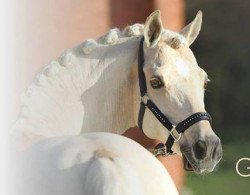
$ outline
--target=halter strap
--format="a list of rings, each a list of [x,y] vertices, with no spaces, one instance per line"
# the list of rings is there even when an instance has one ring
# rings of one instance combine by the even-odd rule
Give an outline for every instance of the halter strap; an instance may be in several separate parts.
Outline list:
[[[145,75],[143,70],[144,62],[144,52],[143,47],[144,37],[143,37],[140,42],[138,54],[138,72],[139,82],[140,92],[141,98],[145,95],[147,94],[147,86],[145,81],[146,79],[145,80]]]
[[[138,126],[143,132],[143,120],[146,108],[148,108],[154,115],[163,126],[168,130],[170,134],[165,144],[161,143],[156,146],[153,153],[156,155],[154,156],[162,155],[166,155],[173,154],[172,147],[174,143],[175,142],[179,141],[180,137],[181,139],[181,134],[185,132],[189,127],[198,122],[202,120],[206,120],[210,122],[210,124],[212,120],[210,115],[206,112],[198,112],[194,114],[193,114],[181,122],[175,127],[172,124],[167,118],[147,95],[147,88],[145,76],[143,69],[144,63],[144,52],[143,47],[144,37],[143,37],[140,42],[138,54],[138,72],[140,92],[141,99],[140,108],[138,116]]]

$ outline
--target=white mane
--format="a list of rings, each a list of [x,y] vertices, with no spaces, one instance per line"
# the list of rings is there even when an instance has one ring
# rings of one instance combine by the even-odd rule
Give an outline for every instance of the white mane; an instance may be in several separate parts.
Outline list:
[[[144,25],[140,24],[133,24],[135,25],[128,26],[122,31],[116,28],[112,29],[106,34],[98,39],[97,40],[91,39],[86,40],[82,45],[82,49],[85,54],[89,54],[92,51],[97,47],[99,47],[103,45],[110,45],[120,43],[128,40],[128,38],[133,37],[144,35],[143,34]],[[175,32],[165,29],[164,29],[163,33],[162,37],[163,36],[168,40],[170,44],[182,44],[185,42],[185,38],[179,34]]]
[[[37,75],[33,83],[27,89],[22,98],[22,107],[20,115],[13,128],[15,133],[24,135],[26,140],[33,139],[34,135],[40,137],[51,137],[63,135],[76,135],[83,131],[114,131],[118,133],[128,127],[135,125],[133,118],[121,124],[121,118],[115,118],[116,113],[114,109],[124,112],[129,111],[133,110],[133,97],[122,99],[121,97],[122,93],[130,93],[127,91],[121,92],[121,88],[127,88],[132,91],[131,86],[132,78],[128,78],[131,73],[131,68],[120,68],[126,64],[133,64],[137,58],[138,39],[143,33],[144,24],[135,24],[128,26],[122,31],[116,28],[112,29],[103,36],[97,39],[89,39],[74,48],[68,50],[61,55],[58,59],[51,62]],[[99,94],[83,96],[86,92],[91,94],[91,87],[95,86],[102,76],[109,77],[102,73],[111,64],[120,69],[115,72],[109,71],[106,75],[117,75],[123,79],[118,84],[114,83],[114,86],[107,86],[106,90],[110,90],[115,87],[117,92],[111,91],[105,92],[99,87]],[[82,103],[83,99],[94,99],[98,97],[105,96],[106,92],[106,99],[103,103],[102,107],[113,110],[112,116],[107,113],[107,116],[96,115],[96,118],[90,118],[90,114],[85,115],[87,106]],[[185,38],[179,34],[165,29],[162,35],[175,47],[185,42]],[[116,101],[125,101],[127,106],[124,108],[117,108],[112,104]],[[124,52],[121,60],[116,59],[116,54],[111,54],[117,51]],[[98,117],[104,117],[102,124],[96,125],[96,119],[101,119]],[[124,56],[131,58],[126,60]],[[107,97],[108,94],[115,97]],[[130,40],[133,44],[128,44]],[[88,129],[95,127],[97,129]],[[113,84],[109,82],[107,85]],[[84,127],[83,122],[86,124]],[[113,82],[119,82],[114,80]],[[103,84],[102,88],[105,88]]]

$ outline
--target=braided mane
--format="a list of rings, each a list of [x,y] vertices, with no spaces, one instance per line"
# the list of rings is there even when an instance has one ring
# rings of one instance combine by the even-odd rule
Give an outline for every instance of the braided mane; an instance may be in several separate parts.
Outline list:
[[[12,127],[14,134],[21,135],[24,131],[29,140],[29,135],[44,136],[44,134],[50,134],[51,136],[70,135],[80,134],[84,113],[84,109],[81,100],[81,95],[94,84],[95,80],[87,79],[89,83],[86,84],[86,77],[89,78],[91,73],[93,75],[94,68],[89,66],[90,62],[86,59],[82,62],[78,62],[78,57],[83,58],[93,54],[96,49],[107,46],[122,43],[134,37],[142,36],[143,34],[144,25],[140,24],[133,24],[135,25],[128,26],[122,31],[116,28],[112,29],[104,35],[96,39],[89,39],[74,48],[67,50],[57,59],[52,61],[37,75],[35,79],[23,94],[21,100],[22,106],[20,114],[18,119]],[[179,34],[165,29],[162,35],[166,38],[166,42],[174,48],[178,48],[181,44],[185,42],[185,38]],[[87,72],[84,76],[81,72]]]

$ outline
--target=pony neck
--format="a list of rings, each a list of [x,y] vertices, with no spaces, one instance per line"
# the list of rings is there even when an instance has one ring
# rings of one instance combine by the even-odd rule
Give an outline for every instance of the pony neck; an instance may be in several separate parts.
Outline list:
[[[140,37],[133,37],[131,38],[122,38],[119,43],[106,45],[100,44],[91,52],[87,54],[83,52],[83,48],[82,44],[64,53],[60,58],[49,63],[37,76],[34,82],[27,88],[22,97],[22,108],[20,114],[11,131],[15,139],[24,139],[27,145],[41,139],[58,136],[73,135],[78,135],[81,133],[99,131],[113,132],[121,134],[130,127],[135,126],[134,115],[134,108],[135,102],[133,96],[137,83],[137,68],[136,63]]]
[[[112,132],[120,134],[124,133],[128,128],[136,125],[134,118],[134,92],[136,88],[137,80],[137,68],[136,64],[140,37],[133,37],[126,41],[104,48],[97,48],[94,52],[100,56],[98,63],[93,65],[97,68],[93,71],[96,75],[92,77],[92,85],[88,87],[88,89],[83,92],[81,96],[81,101],[83,105],[84,111],[81,133],[99,131]],[[91,56],[93,57],[96,54],[92,54]]]

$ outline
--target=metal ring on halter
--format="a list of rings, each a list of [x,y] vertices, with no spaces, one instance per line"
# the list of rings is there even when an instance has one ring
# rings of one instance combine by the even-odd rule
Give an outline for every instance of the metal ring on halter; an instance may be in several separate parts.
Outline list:
[[[147,94],[147,93],[142,97],[141,98],[141,102],[143,102],[146,106],[148,99],[149,101],[149,98]]]
[[[176,127],[172,128],[171,132],[170,130],[170,134],[174,139],[175,141],[173,142],[178,142],[180,139],[182,135],[182,133],[178,133],[178,131],[174,128]]]

